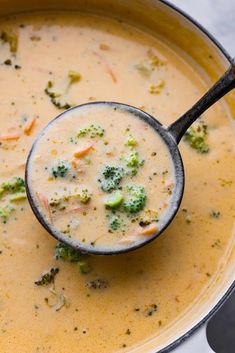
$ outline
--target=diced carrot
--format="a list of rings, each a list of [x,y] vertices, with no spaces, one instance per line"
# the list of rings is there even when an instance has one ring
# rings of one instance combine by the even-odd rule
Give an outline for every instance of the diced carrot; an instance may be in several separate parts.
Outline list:
[[[77,158],[81,158],[83,157],[92,150],[93,146],[93,144],[91,144],[78,150],[74,152],[74,157]]]
[[[150,224],[150,225],[145,227],[137,233],[140,235],[149,236],[150,236],[157,232],[158,230],[157,226],[155,225],[157,224]]]
[[[33,119],[29,119],[23,127],[23,130],[25,134],[29,135],[31,132],[36,122],[36,117],[31,118]]]
[[[0,136],[0,141],[4,141],[17,140],[20,138],[20,133],[14,132],[16,133],[11,133],[3,135]]]
[[[114,83],[117,83],[117,78],[110,66],[107,62],[104,57],[103,57],[98,53],[94,51],[93,50],[94,55],[96,55],[100,60],[105,65],[107,73],[109,74],[112,79]]]

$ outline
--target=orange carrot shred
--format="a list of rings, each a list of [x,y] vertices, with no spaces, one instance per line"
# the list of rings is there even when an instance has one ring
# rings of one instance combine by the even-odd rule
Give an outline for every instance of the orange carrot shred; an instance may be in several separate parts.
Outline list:
[[[86,154],[90,152],[93,147],[93,144],[91,144],[78,150],[74,152],[74,157],[77,158],[81,158],[85,156]]]
[[[105,58],[98,53],[94,51],[93,50],[94,55],[95,55],[99,58],[101,62],[103,62],[106,68],[107,73],[109,74],[112,79],[113,82],[116,83],[117,83],[117,78],[110,66],[105,59]]]
[[[23,130],[25,134],[30,135],[31,132],[36,122],[36,117],[31,118],[33,119],[29,119],[23,127]]]
[[[4,141],[17,140],[20,138],[20,133],[12,133],[8,134],[2,135],[0,137],[0,141]]]
[[[52,221],[52,215],[51,208],[49,204],[48,198],[45,196],[38,193],[37,194],[37,195],[39,199],[42,204],[42,205],[46,210],[48,213],[49,219],[52,224],[53,219]]]
[[[145,227],[141,230],[139,231],[139,235],[150,236],[157,232],[158,230],[157,226],[155,225],[157,224],[150,224],[150,225]]]

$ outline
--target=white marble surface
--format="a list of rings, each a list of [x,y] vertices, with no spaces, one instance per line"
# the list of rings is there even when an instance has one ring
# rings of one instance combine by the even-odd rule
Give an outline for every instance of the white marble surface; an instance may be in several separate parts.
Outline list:
[[[169,0],[169,1],[189,14],[198,21],[215,36],[229,53],[230,55],[235,56],[235,0]]]

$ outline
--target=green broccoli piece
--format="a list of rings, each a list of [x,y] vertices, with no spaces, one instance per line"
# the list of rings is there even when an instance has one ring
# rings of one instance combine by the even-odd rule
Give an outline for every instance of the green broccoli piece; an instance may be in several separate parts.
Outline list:
[[[40,278],[36,281],[34,283],[39,286],[47,286],[49,284],[54,283],[55,276],[58,274],[59,270],[59,268],[51,268],[50,270],[42,274]]]
[[[81,274],[86,274],[90,272],[91,270],[91,268],[87,261],[83,260],[81,261],[78,262],[78,263]]]
[[[114,231],[118,230],[121,227],[122,223],[122,222],[119,216],[114,214],[110,214],[109,216],[108,214],[108,219],[109,229],[113,230]]]
[[[210,149],[208,144],[205,142],[207,135],[207,125],[201,124],[196,127],[198,128],[191,127],[187,130],[184,136],[184,140],[194,149],[199,153],[208,153]]]
[[[62,178],[66,176],[68,171],[69,167],[68,161],[59,161],[56,166],[55,165],[52,169],[52,176],[53,174],[54,178],[61,177],[62,177]]]
[[[125,158],[126,163],[128,167],[135,167],[139,165],[139,153],[135,150],[133,151],[131,151],[129,155]]]
[[[112,209],[117,208],[121,204],[123,200],[123,196],[120,191],[117,191],[109,195],[106,199],[105,204],[106,208],[110,208]]]
[[[7,30],[3,30],[0,35],[1,40],[5,43],[8,43],[10,48],[10,50],[12,53],[16,53],[18,45],[18,36],[14,33],[11,31]]]
[[[128,168],[130,168],[130,173],[133,177],[134,176],[137,174],[139,166],[143,166],[145,161],[140,159],[138,151],[134,150],[132,150],[128,156],[124,159]]]
[[[23,178],[19,177],[14,177],[8,181],[1,184],[0,191],[0,195],[4,193],[5,192],[12,194],[17,193],[25,193],[25,183]]]
[[[79,130],[77,134],[78,139],[80,137],[86,136],[87,135],[89,131],[88,128],[83,128]]]
[[[91,198],[91,194],[87,189],[83,189],[81,193],[79,194],[79,198],[80,202],[81,202],[85,204],[89,202]]]
[[[8,219],[12,212],[13,213],[15,210],[15,208],[9,205],[7,205],[1,208],[0,209],[0,217],[2,220],[4,224],[8,221]]]
[[[53,88],[54,84],[54,82],[50,81],[48,81],[47,86],[44,91],[50,98],[51,101],[53,105],[54,105],[59,109],[67,109],[71,108],[72,105],[69,104],[65,102],[65,103],[60,102],[60,100],[59,100],[62,95],[61,93],[58,93],[51,90]]]
[[[134,137],[130,134],[129,133],[126,144],[127,146],[131,146],[132,147],[137,145],[137,142]]]
[[[77,135],[78,139],[80,137],[89,136],[90,138],[101,137],[104,135],[105,130],[101,127],[99,125],[95,125],[91,124],[88,128],[83,128],[78,131]]]
[[[83,274],[89,273],[91,269],[87,261],[88,255],[86,254],[81,253],[80,251],[76,250],[69,246],[63,243],[58,243],[55,248],[55,252],[54,256],[56,260],[60,260],[59,259],[73,263],[77,263],[79,266],[80,272]]]
[[[19,193],[10,198],[11,203],[12,202],[16,202],[21,201],[26,199],[26,193]]]
[[[133,185],[128,185],[126,188],[129,195],[128,199],[124,201],[124,210],[128,213],[132,214],[137,213],[143,209],[145,205],[147,196],[145,190],[143,186],[132,184]]]
[[[101,188],[102,190],[109,193],[113,191],[114,190],[118,189],[120,183],[124,175],[124,169],[121,167],[114,166],[110,166],[106,165],[103,170],[101,178],[98,179],[99,184],[100,182]]]

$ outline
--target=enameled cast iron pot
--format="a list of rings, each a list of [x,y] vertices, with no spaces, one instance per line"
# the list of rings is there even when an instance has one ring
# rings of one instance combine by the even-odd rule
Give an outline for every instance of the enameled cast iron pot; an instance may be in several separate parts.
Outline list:
[[[231,58],[218,42],[200,25],[187,15],[167,2],[160,0],[39,0],[40,2],[33,0],[0,0],[0,16],[21,12],[33,10],[42,10],[55,9],[91,11],[117,17],[142,27],[151,33],[164,38],[167,41],[178,47],[199,65],[199,69],[203,71],[208,77],[208,81],[214,82],[226,69],[229,65]],[[203,330],[199,330],[206,322],[225,301],[235,287],[235,256],[234,241],[232,241],[228,247],[225,259],[218,270],[217,278],[212,279],[212,281],[200,296],[167,330],[157,337],[153,337],[147,342],[134,348],[129,352],[136,353],[164,353],[174,351],[176,353],[194,353],[198,352],[205,353],[212,352],[205,342]],[[232,116],[235,116],[235,94],[231,93],[224,99]],[[188,337],[190,339],[185,342]]]

